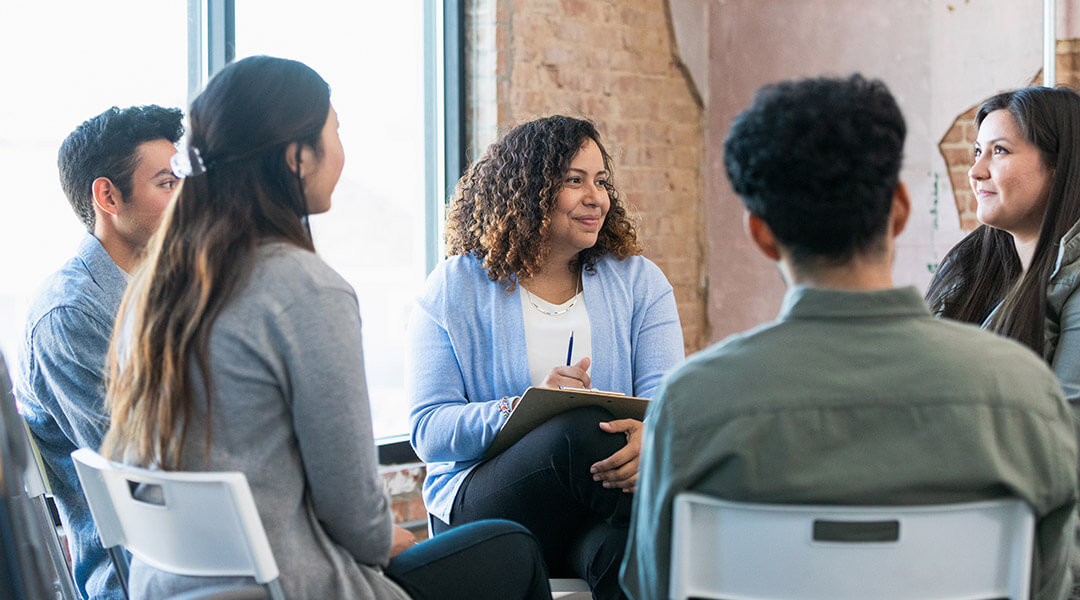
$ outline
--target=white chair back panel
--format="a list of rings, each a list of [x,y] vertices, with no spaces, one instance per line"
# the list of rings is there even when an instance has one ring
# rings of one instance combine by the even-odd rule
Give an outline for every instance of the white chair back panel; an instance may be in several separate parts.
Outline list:
[[[278,571],[245,477],[242,473],[185,473],[145,470],[112,463],[92,451],[77,450],[73,457],[104,546],[123,545],[135,556],[149,565],[173,573],[195,576],[251,575],[261,584],[277,578]],[[157,490],[140,487],[138,495],[152,499],[147,501],[135,498],[132,491],[137,484],[159,486]],[[104,508],[104,494],[111,505],[111,511]]]
[[[1016,499],[933,506],[889,507],[853,507],[749,504],[728,502],[697,494],[683,493],[675,501],[671,587],[671,598],[702,597],[736,600],[798,598],[807,600],[848,598],[911,599],[1028,598],[1035,519],[1028,505]],[[881,541],[836,541],[837,530],[841,539],[853,535]]]

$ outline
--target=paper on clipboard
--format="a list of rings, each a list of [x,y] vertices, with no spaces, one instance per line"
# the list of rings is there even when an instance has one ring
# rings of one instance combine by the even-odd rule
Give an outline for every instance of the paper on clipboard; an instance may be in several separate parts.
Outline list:
[[[484,454],[484,458],[490,458],[497,455],[511,446],[527,433],[554,416],[571,409],[586,406],[598,406],[609,410],[615,419],[631,418],[643,420],[650,399],[628,396],[617,393],[600,391],[573,389],[558,389],[538,387],[529,387]]]

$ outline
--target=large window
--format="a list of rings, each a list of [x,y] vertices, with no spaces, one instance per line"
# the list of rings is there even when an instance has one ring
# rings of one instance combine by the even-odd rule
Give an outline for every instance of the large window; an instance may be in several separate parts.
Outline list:
[[[329,212],[310,219],[316,246],[320,255],[352,284],[358,295],[364,325],[365,361],[377,437],[407,432],[407,405],[403,380],[404,330],[411,306],[425,279],[429,242],[425,227],[427,191],[438,178],[425,161],[428,144],[425,105],[436,101],[437,94],[425,80],[425,3],[412,1],[366,4],[352,15],[339,15],[341,3],[334,0],[310,0],[297,12],[294,0],[235,0],[235,57],[263,54],[296,58],[316,69],[330,84],[347,160]]]
[[[9,365],[14,370],[27,306],[45,277],[73,256],[85,230],[70,207],[59,185],[56,158],[61,141],[80,123],[114,105],[155,104],[180,107],[186,106],[188,57],[186,3],[113,0],[105,11],[100,3],[71,0],[62,2],[6,2],[1,12],[5,31],[0,37],[0,73],[5,91],[0,97],[0,176],[8,188],[0,197],[3,208],[0,231],[0,346]]]
[[[299,59],[316,69],[332,86],[332,101],[339,114],[346,164],[329,213],[311,218],[317,251],[356,288],[364,323],[365,361],[377,438],[407,432],[407,406],[403,381],[404,329],[415,296],[440,253],[441,209],[444,196],[442,60],[442,1],[350,4],[328,0],[311,0],[302,6],[281,0],[191,0],[187,2],[113,2],[105,12],[99,4],[70,0],[61,10],[53,3],[20,2],[4,12],[15,22],[39,24],[32,28],[11,28],[0,40],[5,57],[18,57],[35,48],[34,61],[7,60],[4,75],[8,91],[0,101],[0,167],[14,185],[5,196],[5,218],[0,221],[0,250],[4,255],[0,301],[0,346],[11,364],[20,343],[26,306],[42,280],[73,254],[82,231],[58,185],[55,158],[60,142],[78,123],[110,106],[151,103],[186,107],[188,96],[228,58],[264,54]]]

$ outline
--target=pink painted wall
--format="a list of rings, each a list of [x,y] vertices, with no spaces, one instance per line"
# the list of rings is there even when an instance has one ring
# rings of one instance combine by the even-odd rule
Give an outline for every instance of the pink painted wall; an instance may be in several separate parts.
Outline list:
[[[754,92],[764,84],[797,77],[849,74],[856,71],[883,80],[896,96],[909,126],[902,179],[907,183],[913,199],[913,216],[898,242],[895,272],[896,283],[926,289],[932,265],[962,236],[943,161],[936,146],[956,116],[996,92],[1025,84],[1041,66],[1042,0],[911,0],[899,3],[894,0],[718,0],[709,5],[709,103],[706,109],[706,222],[709,257],[708,313],[714,341],[776,317],[785,288],[774,266],[751,247],[742,230],[742,205],[730,188],[722,165],[722,145],[733,118],[750,104]],[[1060,0],[1059,22],[1070,20],[1080,0]]]

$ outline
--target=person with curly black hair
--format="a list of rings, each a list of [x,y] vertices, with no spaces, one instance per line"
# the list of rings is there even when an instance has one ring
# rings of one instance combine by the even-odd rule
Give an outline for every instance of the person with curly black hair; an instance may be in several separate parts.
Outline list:
[[[1010,496],[1024,500],[1036,519],[1031,598],[1063,598],[1068,594],[1077,496],[1077,446],[1070,410],[1050,369],[1026,347],[973,326],[935,318],[916,287],[893,287],[892,269],[896,238],[905,226],[911,208],[907,190],[899,180],[906,126],[898,105],[884,83],[856,75],[849,78],[814,78],[765,86],[733,124],[724,146],[724,163],[732,186],[746,207],[745,224],[752,243],[778,266],[789,287],[777,320],[729,338],[693,356],[667,378],[647,413],[638,494],[622,576],[625,591],[634,599],[666,600],[670,593],[674,498],[686,491],[742,502],[843,505],[914,505],[975,501]],[[762,579],[782,577],[815,596],[814,572],[779,563],[754,571]],[[854,573],[843,597],[877,597],[879,581],[872,573]]]
[[[520,125],[503,136],[461,177],[447,216],[447,259],[432,273],[409,323],[407,366],[413,446],[429,467],[423,495],[436,532],[483,518],[500,517],[523,523],[539,538],[552,573],[585,577],[597,598],[622,598],[617,579],[637,477],[641,421],[616,419],[603,409],[577,409],[552,418],[496,457],[484,461],[483,455],[523,392],[530,386],[594,388],[651,398],[663,375],[684,358],[682,335],[672,288],[658,267],[642,256],[634,226],[612,181],[612,162],[592,122],[554,115]]]

